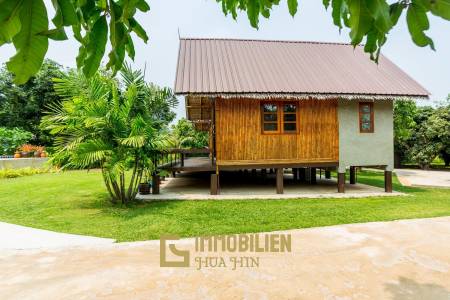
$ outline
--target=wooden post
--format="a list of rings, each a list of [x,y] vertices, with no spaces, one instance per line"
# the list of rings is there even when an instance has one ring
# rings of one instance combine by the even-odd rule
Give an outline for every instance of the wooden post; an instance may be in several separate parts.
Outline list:
[[[219,188],[218,175],[214,173],[215,174],[211,174],[210,185],[210,194],[213,195],[218,195],[219,193]]]
[[[277,168],[276,171],[276,190],[277,194],[283,194],[283,168]]]
[[[392,171],[386,171],[385,169],[384,174],[385,188],[385,192],[390,193],[392,193]]]
[[[310,184],[311,184],[311,168],[307,167],[309,168],[305,168],[305,181]]]
[[[184,167],[184,163],[185,155],[184,153],[181,153],[181,163],[180,161],[181,167]]]
[[[152,194],[159,194],[160,192],[160,179],[158,174],[154,174],[152,177]]]
[[[316,182],[316,168],[311,168],[310,171],[310,178],[311,184],[316,184],[317,180]]]
[[[331,179],[331,171],[329,170],[325,170],[325,178],[327,179]]]
[[[355,168],[356,167],[352,166],[350,168],[350,184],[354,184],[356,183]]]
[[[338,193],[344,193],[345,191],[345,173],[338,173]]]
[[[209,97],[211,98],[209,98],[212,104],[212,121],[211,128],[212,138],[213,146],[212,144],[213,151],[211,157],[212,164],[214,165],[217,157],[217,150],[216,152],[217,147],[216,128],[216,103],[215,98]]]
[[[297,181],[298,179],[298,168],[292,168],[293,177],[294,181]]]
[[[306,169],[304,168],[299,168],[299,181],[301,182],[305,182],[306,180]]]
[[[175,178],[176,178],[176,172],[174,171],[172,171],[172,177]]]

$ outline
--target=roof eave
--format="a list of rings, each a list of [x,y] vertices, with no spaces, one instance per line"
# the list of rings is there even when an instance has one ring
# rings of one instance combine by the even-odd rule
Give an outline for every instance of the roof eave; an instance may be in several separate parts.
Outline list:
[[[247,92],[243,93],[204,93],[194,92],[196,93],[188,92],[177,92],[174,94],[181,96],[187,96],[206,97],[230,99],[236,98],[259,99],[271,99],[275,98],[288,99],[296,99],[300,100],[313,99],[325,100],[330,99],[338,99],[336,98],[351,100],[358,100],[362,99],[369,100],[426,100],[430,98],[428,94],[368,94],[348,93],[347,94],[341,93],[278,93],[274,92],[262,93],[258,92],[258,93]]]

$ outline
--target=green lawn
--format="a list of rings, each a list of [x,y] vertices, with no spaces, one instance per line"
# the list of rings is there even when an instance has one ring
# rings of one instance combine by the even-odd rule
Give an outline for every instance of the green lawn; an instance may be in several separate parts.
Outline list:
[[[127,207],[114,207],[109,202],[98,171],[70,171],[72,172],[43,174],[11,179],[0,179],[0,221],[7,222],[56,231],[114,238],[120,241],[130,241],[156,239],[163,233],[172,233],[184,236],[266,231],[321,226],[349,223],[444,216],[450,216],[450,189],[404,188],[394,178],[394,189],[408,193],[412,196],[350,199],[324,199],[217,201],[172,201],[137,204]],[[378,173],[363,172],[358,174],[358,181],[383,187],[382,174]]]

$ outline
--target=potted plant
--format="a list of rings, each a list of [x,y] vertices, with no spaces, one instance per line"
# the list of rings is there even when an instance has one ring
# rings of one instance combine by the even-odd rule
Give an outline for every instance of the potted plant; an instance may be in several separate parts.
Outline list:
[[[30,153],[32,153],[34,149],[34,146],[30,144],[25,144],[21,146],[19,150],[20,150],[20,153],[21,157],[29,157]]]
[[[144,178],[143,182],[139,183],[138,186],[138,191],[141,195],[145,195],[150,194],[150,186],[148,172],[146,171],[144,171],[144,175],[143,178]]]
[[[42,153],[45,151],[45,147],[41,146],[36,146],[35,148],[34,157],[38,158],[41,157],[42,157]]]
[[[14,158],[20,158],[21,156],[20,152],[19,151],[15,151]]]

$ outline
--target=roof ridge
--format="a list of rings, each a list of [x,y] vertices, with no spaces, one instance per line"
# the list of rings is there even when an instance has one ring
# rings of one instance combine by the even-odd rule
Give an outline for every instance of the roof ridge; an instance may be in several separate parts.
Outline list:
[[[339,45],[344,45],[348,46],[353,44],[350,43],[338,42],[312,41],[304,40],[281,40],[277,39],[273,40],[267,39],[262,39],[240,38],[211,38],[191,37],[181,37],[178,39],[183,40],[209,40],[230,41],[244,41],[265,42],[287,43],[292,43],[313,44],[318,44]],[[361,44],[357,46],[362,46]]]

